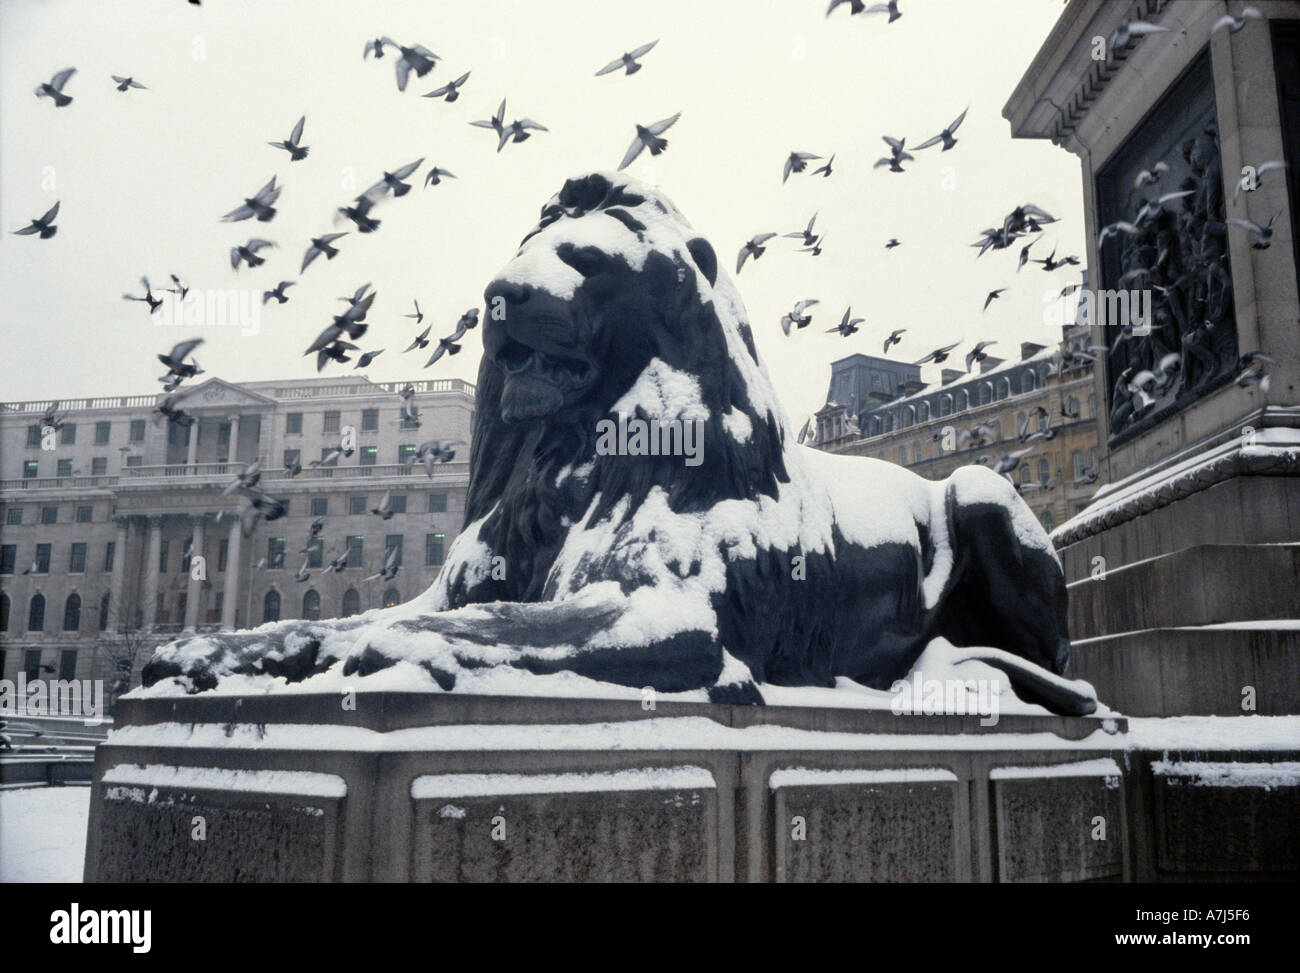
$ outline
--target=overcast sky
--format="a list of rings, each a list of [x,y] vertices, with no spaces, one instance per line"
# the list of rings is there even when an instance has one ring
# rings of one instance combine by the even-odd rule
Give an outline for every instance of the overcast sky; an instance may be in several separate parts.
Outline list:
[[[333,211],[388,170],[424,156],[416,181],[435,163],[460,177],[383,204],[378,233],[344,237],[338,259],[310,266],[286,305],[266,307],[256,336],[209,326],[196,358],[209,373],[235,381],[316,376],[303,350],[340,307],[335,298],[370,280],[379,292],[362,347],[388,349],[366,372],[374,380],[476,376],[477,331],[460,355],[422,371],[425,353],[401,354],[416,329],[403,317],[414,297],[444,334],[510,257],[541,206],[570,175],[618,166],[635,126],[682,112],[665,155],[639,158],[627,171],[659,183],[732,272],[739,244],[757,232],[799,230],[816,211],[826,250],[815,258],[782,239],[738,277],[760,350],[795,421],[823,404],[832,360],[856,351],[876,355],[891,328],[910,328],[896,356],[913,361],[941,343],[996,338],[992,353],[1016,354],[1021,340],[1052,341],[1043,319],[1043,295],[1079,278],[1076,268],[1049,275],[1033,264],[1016,274],[1018,247],[977,258],[968,244],[1016,205],[1030,200],[1063,220],[1045,230],[1031,255],[1082,253],[1082,208],[1077,160],[1046,142],[1012,140],[1000,110],[1062,8],[1060,0],[902,0],[903,18],[825,13],[825,0],[462,0],[357,3],[353,0],[207,0],[200,9],[180,0],[0,0],[0,276],[3,400],[156,392],[162,368],[153,356],[189,333],[159,327],[143,305],[121,300],[145,273],[160,287],[173,272],[195,288],[267,288],[297,273],[309,237],[336,230]],[[429,76],[396,89],[392,58],[362,60],[363,42],[378,35],[427,46],[443,59]],[[903,176],[874,168],[887,133],[918,144],[971,106],[954,150],[924,149]],[[506,96],[508,120],[527,115],[551,129],[497,153],[495,136],[466,122],[489,117]],[[284,188],[272,223],[218,221],[274,174]],[[795,175],[782,185],[782,160],[793,150],[836,156],[831,178]],[[254,235],[278,242],[265,267],[231,272],[228,249]],[[812,327],[785,339],[778,318],[797,297],[821,299]],[[657,37],[640,74],[592,76],[608,60]],[[75,101],[61,110],[32,89],[69,65],[78,69],[65,90]],[[58,236],[46,241],[11,234],[61,200]],[[285,138],[303,113],[310,156],[296,163],[266,142]],[[455,104],[419,97],[467,70],[473,73]],[[850,303],[867,324],[851,339],[825,334]],[[132,75],[150,89],[117,93],[109,75]],[[982,313],[986,292],[1005,285],[1009,292]],[[332,363],[326,375],[357,374]]]

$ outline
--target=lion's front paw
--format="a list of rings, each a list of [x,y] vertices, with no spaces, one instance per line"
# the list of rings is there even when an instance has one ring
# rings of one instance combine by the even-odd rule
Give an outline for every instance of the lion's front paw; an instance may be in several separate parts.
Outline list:
[[[321,633],[309,623],[292,622],[264,631],[210,634],[183,639],[159,647],[142,672],[143,685],[150,686],[167,678],[176,678],[184,684],[188,692],[198,692],[215,688],[221,678],[231,675],[263,675],[283,677],[290,682],[299,681],[329,665],[321,656]]]

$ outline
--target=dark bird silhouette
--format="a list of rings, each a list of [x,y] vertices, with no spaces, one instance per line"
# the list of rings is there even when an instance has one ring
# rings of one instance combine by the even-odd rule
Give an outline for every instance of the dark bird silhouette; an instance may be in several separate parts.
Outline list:
[[[386,37],[380,39],[382,45],[390,46],[398,50],[398,58],[395,64],[396,83],[399,91],[404,91],[411,71],[415,71],[417,77],[424,77],[432,70],[439,56],[418,43],[407,48]]]
[[[422,96],[428,98],[444,98],[447,103],[455,102],[460,96],[459,90],[469,77],[471,72],[467,71],[458,78]]]
[[[189,291],[176,274],[169,274],[170,279],[176,286],[173,288],[162,288],[161,290],[171,293],[176,294],[178,300],[184,300]]]
[[[116,75],[111,76],[116,85],[116,90],[120,92],[127,92],[130,88],[148,90],[147,86],[135,81],[133,77],[124,77]]]
[[[379,503],[376,507],[371,509],[371,513],[378,516],[385,521],[391,519],[394,514],[391,503],[391,496],[388,490],[383,495]]]
[[[1055,258],[1056,249],[1055,245],[1052,251],[1048,258],[1035,259],[1034,262],[1042,265],[1044,271],[1048,272],[1052,272],[1061,267],[1068,266],[1078,266],[1081,260],[1076,256],[1067,256],[1058,261]]]
[[[243,204],[225,215],[221,219],[226,222],[242,221],[255,216],[259,222],[267,222],[274,218],[277,211],[273,205],[282,191],[282,187],[276,187],[276,177],[273,176],[271,180],[256,193],[254,197],[244,199]]]
[[[363,60],[368,59],[372,53],[376,59],[382,59],[384,56],[384,50],[385,38],[377,38],[366,41],[363,52]]]
[[[1229,223],[1245,229],[1254,235],[1255,239],[1250,248],[1257,250],[1267,250],[1271,244],[1274,234],[1273,223],[1281,211],[1270,217],[1266,226],[1247,219],[1230,219]]]
[[[290,161],[298,161],[307,157],[309,151],[308,147],[300,145],[306,120],[304,114],[295,125],[288,139],[280,142],[268,142],[271,146],[283,149],[290,153]]]
[[[428,336],[432,327],[432,323],[423,329],[413,340],[410,346],[405,349],[403,353],[405,353],[418,348],[423,350],[429,343]]]
[[[786,158],[783,168],[783,183],[785,183],[791,173],[801,173],[806,170],[808,161],[821,159],[821,156],[810,153],[793,151]]]
[[[145,290],[144,296],[136,296],[128,294],[122,294],[124,300],[137,301],[147,303],[151,314],[156,312],[163,304],[163,299],[157,298],[153,295],[148,279],[142,276],[140,281]]]
[[[506,127],[503,133],[503,140],[499,143],[498,153],[505,143],[505,136],[512,138],[513,142],[520,143],[531,137],[531,131],[550,131],[547,127],[529,118],[516,119]]]
[[[346,353],[357,349],[357,345],[344,341],[336,341],[318,350],[317,355],[317,372],[322,371],[326,362],[331,360],[340,363],[345,363],[351,360]]]
[[[816,213],[813,214],[804,230],[791,232],[782,235],[787,238],[802,239],[804,247],[811,247],[817,242],[818,238],[812,231],[817,217]]]
[[[978,342],[968,353],[965,360],[966,366],[966,371],[970,372],[973,364],[985,361],[989,357],[984,349],[998,342],[992,340]]]
[[[850,4],[850,16],[858,15],[864,12],[866,8],[865,0],[831,0],[825,17],[829,18],[832,12],[838,7],[846,3]]]
[[[902,163],[906,161],[914,161],[914,157],[904,149],[906,139],[897,139],[886,135],[881,138],[890,146],[891,152],[890,156],[881,158],[872,167],[879,168],[887,166],[891,172],[901,173],[905,171],[902,167]]]
[[[176,396],[169,396],[155,407],[154,421],[157,422],[164,418],[170,423],[182,426],[188,426],[193,424],[195,420],[193,416],[186,413],[176,405]]]
[[[898,7],[898,0],[888,0],[888,2],[874,4],[865,11],[869,14],[874,13],[887,13],[889,16],[888,22],[892,23],[903,16]]]
[[[642,57],[655,47],[658,41],[656,40],[627,52],[607,64],[595,73],[595,76],[600,76],[614,72],[621,68],[625,68],[625,76],[629,76],[638,72],[642,67],[638,59]]]
[[[399,418],[399,422],[405,425],[419,427],[420,412],[415,403],[416,392],[413,385],[408,383],[398,393],[402,403]]]
[[[504,97],[497,111],[490,119],[470,121],[471,126],[491,129],[496,132],[499,140],[498,151],[502,148],[509,137],[504,124],[504,114],[506,102]]]
[[[468,331],[477,326],[477,308],[461,316],[453,332],[450,336],[440,339],[431,356],[424,367],[428,367],[435,363],[444,353],[454,355],[460,351],[461,347],[459,343],[463,337]]]
[[[232,247],[231,252],[231,268],[237,270],[242,259],[250,268],[259,266],[265,263],[265,259],[257,256],[258,251],[267,248],[273,248],[277,246],[274,242],[258,238],[252,238],[245,245]]]
[[[327,260],[331,260],[339,253],[338,249],[330,245],[336,240],[348,234],[345,232],[326,234],[317,238],[312,238],[309,248],[305,252],[300,271],[304,271],[317,257],[323,254]]]
[[[236,491],[245,492],[250,491],[256,488],[261,478],[261,466],[260,461],[256,461],[249,465],[241,472],[236,474],[223,490],[221,496],[227,496]]]
[[[813,175],[820,175],[824,178],[828,178],[832,173],[832,167],[835,157],[834,152],[828,161],[822,166],[815,169],[814,168]]]
[[[362,354],[358,359],[354,368],[362,368],[366,367],[377,357],[383,353],[384,349],[377,349],[379,350],[368,351]]]
[[[42,83],[35,88],[36,97],[50,97],[57,107],[65,107],[73,101],[72,97],[63,93],[63,89],[70,78],[76,71],[75,67],[65,69],[55,74],[48,83]]]
[[[664,119],[646,126],[635,124],[636,135],[618,168],[622,170],[638,157],[643,150],[648,148],[652,155],[659,155],[665,150],[668,144],[668,140],[660,136],[682,116],[679,112],[669,118]]]
[[[864,318],[850,318],[851,312],[851,306],[845,312],[840,323],[831,329],[827,329],[827,333],[837,333],[842,337],[848,337],[860,330],[858,325],[864,321]]]
[[[53,222],[57,216],[60,206],[60,202],[56,202],[44,215],[37,219],[33,219],[28,226],[12,232],[16,235],[24,235],[39,234],[39,239],[49,239],[57,233],[57,227]]]
[[[425,467],[427,476],[431,479],[435,464],[450,462],[456,455],[455,446],[464,445],[463,441],[448,439],[426,441],[420,444],[415,453],[404,461],[406,465],[413,465],[417,462],[421,462]]]
[[[288,287],[294,286],[294,282],[282,280],[278,283],[274,289],[263,292],[263,304],[265,305],[270,299],[275,298],[280,305],[288,302],[288,296],[284,293]]]
[[[414,162],[400,167],[392,172],[385,171],[380,181],[367,189],[362,195],[373,202],[377,202],[386,193],[391,191],[395,197],[401,197],[408,193],[411,188],[410,184],[403,181],[411,175],[424,161],[422,157]]]
[[[202,372],[197,362],[186,363],[185,359],[190,356],[194,349],[204,342],[204,338],[195,338],[179,342],[172,347],[169,352],[157,355],[158,360],[169,368],[169,374],[182,378],[192,377]]]
[[[987,307],[1004,292],[1007,288],[1000,288],[989,292],[984,303],[982,310],[987,310]]]
[[[422,323],[424,316],[419,307],[418,303],[418,299],[413,299],[415,313],[404,315],[406,318],[415,320],[417,324]]]
[[[953,349],[957,347],[960,341],[937,349],[933,351],[913,364],[920,365],[932,361],[937,364],[946,360]]]
[[[797,301],[792,310],[781,317],[781,326],[784,334],[788,336],[792,329],[801,329],[806,327],[811,323],[812,315],[805,313],[808,308],[819,303],[817,299]]]
[[[737,274],[739,274],[747,259],[752,256],[756,261],[767,249],[762,245],[768,240],[776,236],[776,232],[757,234],[746,242],[739,251],[736,269]]]
[[[942,151],[947,151],[954,147],[957,141],[953,136],[955,132],[964,120],[968,111],[968,107],[948,126],[937,135],[916,146],[917,150],[925,149],[942,142],[943,146]]]
[[[394,579],[400,570],[400,547],[394,545],[386,548],[384,564],[381,570],[363,579],[363,583],[379,579],[389,581]]]
[[[882,350],[882,354],[887,354],[891,346],[897,344],[901,344],[901,335],[906,333],[907,329],[896,329],[885,339]]]
[[[338,212],[353,222],[360,233],[372,233],[380,227],[381,221],[370,216],[369,214],[374,202],[363,195],[356,200],[352,207],[339,207]]]
[[[885,249],[892,249],[897,247],[901,245],[900,241],[895,238],[891,238],[885,245]]]
[[[440,184],[443,178],[457,178],[451,171],[435,166],[430,169],[425,178],[425,184],[426,188],[431,185],[435,186]]]

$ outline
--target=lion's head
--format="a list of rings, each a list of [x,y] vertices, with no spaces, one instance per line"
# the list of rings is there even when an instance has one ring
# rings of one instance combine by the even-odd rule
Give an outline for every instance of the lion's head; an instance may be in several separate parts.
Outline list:
[[[528,577],[493,586],[491,596],[527,600],[542,596],[549,557],[566,526],[580,518],[598,493],[601,516],[625,497],[636,508],[653,487],[662,486],[682,508],[700,508],[724,499],[774,495],[784,470],[785,419],[760,363],[740,297],[720,269],[713,248],[659,191],[623,175],[596,173],[572,179],[543,207],[538,224],[524,236],[518,251],[485,290],[484,353],[479,372],[467,524],[491,516],[484,532],[528,565]],[[687,469],[678,457],[596,455],[597,424],[618,415],[663,421],[689,418],[703,422],[704,463]]]

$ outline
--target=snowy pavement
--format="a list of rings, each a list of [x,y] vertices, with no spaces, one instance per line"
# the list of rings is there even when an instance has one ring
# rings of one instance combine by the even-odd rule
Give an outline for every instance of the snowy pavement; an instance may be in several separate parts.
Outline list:
[[[79,883],[82,878],[90,786],[66,786],[0,790],[0,882],[52,882]]]

